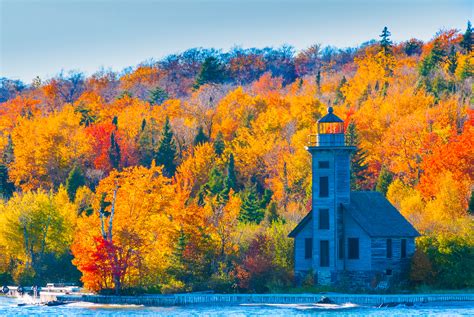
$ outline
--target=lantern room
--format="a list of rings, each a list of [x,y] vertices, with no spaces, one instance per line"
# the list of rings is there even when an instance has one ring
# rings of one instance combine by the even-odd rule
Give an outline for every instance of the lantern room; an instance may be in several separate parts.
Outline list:
[[[310,138],[310,146],[321,146],[325,147],[330,146],[345,146],[344,125],[344,121],[338,117],[333,113],[333,107],[328,107],[328,113],[318,121],[317,126],[317,136]]]

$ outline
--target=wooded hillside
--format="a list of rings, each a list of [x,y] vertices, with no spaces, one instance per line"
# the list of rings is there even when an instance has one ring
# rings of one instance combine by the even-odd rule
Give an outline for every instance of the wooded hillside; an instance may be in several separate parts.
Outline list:
[[[3,78],[0,87],[0,189],[0,283],[27,284],[79,280],[89,289],[143,290],[165,292],[211,289],[218,291],[267,291],[283,289],[292,284],[292,241],[286,235],[307,212],[311,193],[310,157],[304,147],[317,122],[330,104],[346,123],[348,135],[359,147],[352,161],[352,189],[381,191],[422,234],[411,274],[411,283],[457,288],[474,286],[473,188],[474,172],[474,124],[472,27],[469,23],[466,31],[443,30],[426,43],[415,39],[393,44],[386,28],[378,41],[370,41],[357,48],[341,49],[316,45],[297,53],[290,47],[222,51],[196,48],[156,61],[150,61],[120,73],[104,70],[87,77],[77,72],[63,73],[51,79],[36,78],[30,85]]]

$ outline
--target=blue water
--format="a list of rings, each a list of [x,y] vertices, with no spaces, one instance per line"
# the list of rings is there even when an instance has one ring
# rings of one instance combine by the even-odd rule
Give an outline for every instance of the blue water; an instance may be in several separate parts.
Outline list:
[[[17,306],[22,301],[12,298],[0,297],[0,316],[108,316],[224,316],[283,316],[287,317],[296,316],[419,316],[474,316],[474,307],[472,303],[454,303],[426,304],[410,307],[380,308],[364,307],[348,304],[341,307],[322,308],[311,305],[246,305],[224,306],[210,306],[162,307],[127,306],[115,305],[102,305],[86,303],[76,303],[54,307],[32,305],[28,306]]]

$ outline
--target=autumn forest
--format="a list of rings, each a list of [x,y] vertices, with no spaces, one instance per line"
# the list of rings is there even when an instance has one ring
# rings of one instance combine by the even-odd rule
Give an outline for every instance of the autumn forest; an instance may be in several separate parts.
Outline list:
[[[463,30],[441,30],[425,43],[414,38],[395,44],[387,27],[381,31],[380,38],[346,49],[314,45],[300,52],[287,45],[277,48],[235,48],[227,52],[213,49],[195,48],[117,72],[102,69],[89,77],[79,72],[63,72],[52,78],[36,78],[30,83],[0,78],[0,284],[43,285],[48,282],[75,282],[92,291],[106,293],[166,293],[209,290],[220,292],[274,292],[294,289],[293,262],[293,242],[287,235],[309,211],[311,195],[311,157],[305,149],[309,134],[315,133],[316,123],[330,105],[346,125],[346,135],[357,148],[352,157],[351,189],[380,191],[421,232],[406,287],[474,288],[474,195],[474,100],[473,93],[474,55],[471,23]],[[304,287],[314,286],[310,277],[303,282]]]

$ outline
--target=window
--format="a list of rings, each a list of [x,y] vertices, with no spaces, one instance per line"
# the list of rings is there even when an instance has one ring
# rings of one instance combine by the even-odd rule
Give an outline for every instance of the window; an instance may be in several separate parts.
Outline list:
[[[325,230],[329,229],[329,209],[320,209],[319,212],[319,229]]]
[[[387,239],[386,242],[386,257],[388,258],[392,258],[392,239]]]
[[[306,238],[305,241],[305,259],[311,259],[312,257],[312,249],[313,247],[312,238]]]
[[[339,259],[343,259],[344,257],[344,240],[345,239],[341,238],[339,240],[339,246],[338,255]]]
[[[351,259],[359,259],[359,238],[348,238],[348,258]]]
[[[328,169],[329,167],[329,161],[319,161],[318,164],[319,169]]]
[[[320,267],[329,267],[329,241],[327,240],[321,240],[320,243]]]
[[[392,269],[387,269],[386,271],[386,275],[389,276],[393,275],[392,274]]]
[[[407,240],[406,239],[402,239],[401,242],[401,258],[406,258],[407,254],[407,242],[406,244]]]
[[[320,177],[320,184],[319,193],[319,197],[328,197],[329,195],[329,181],[327,176],[322,176],[324,177]]]

